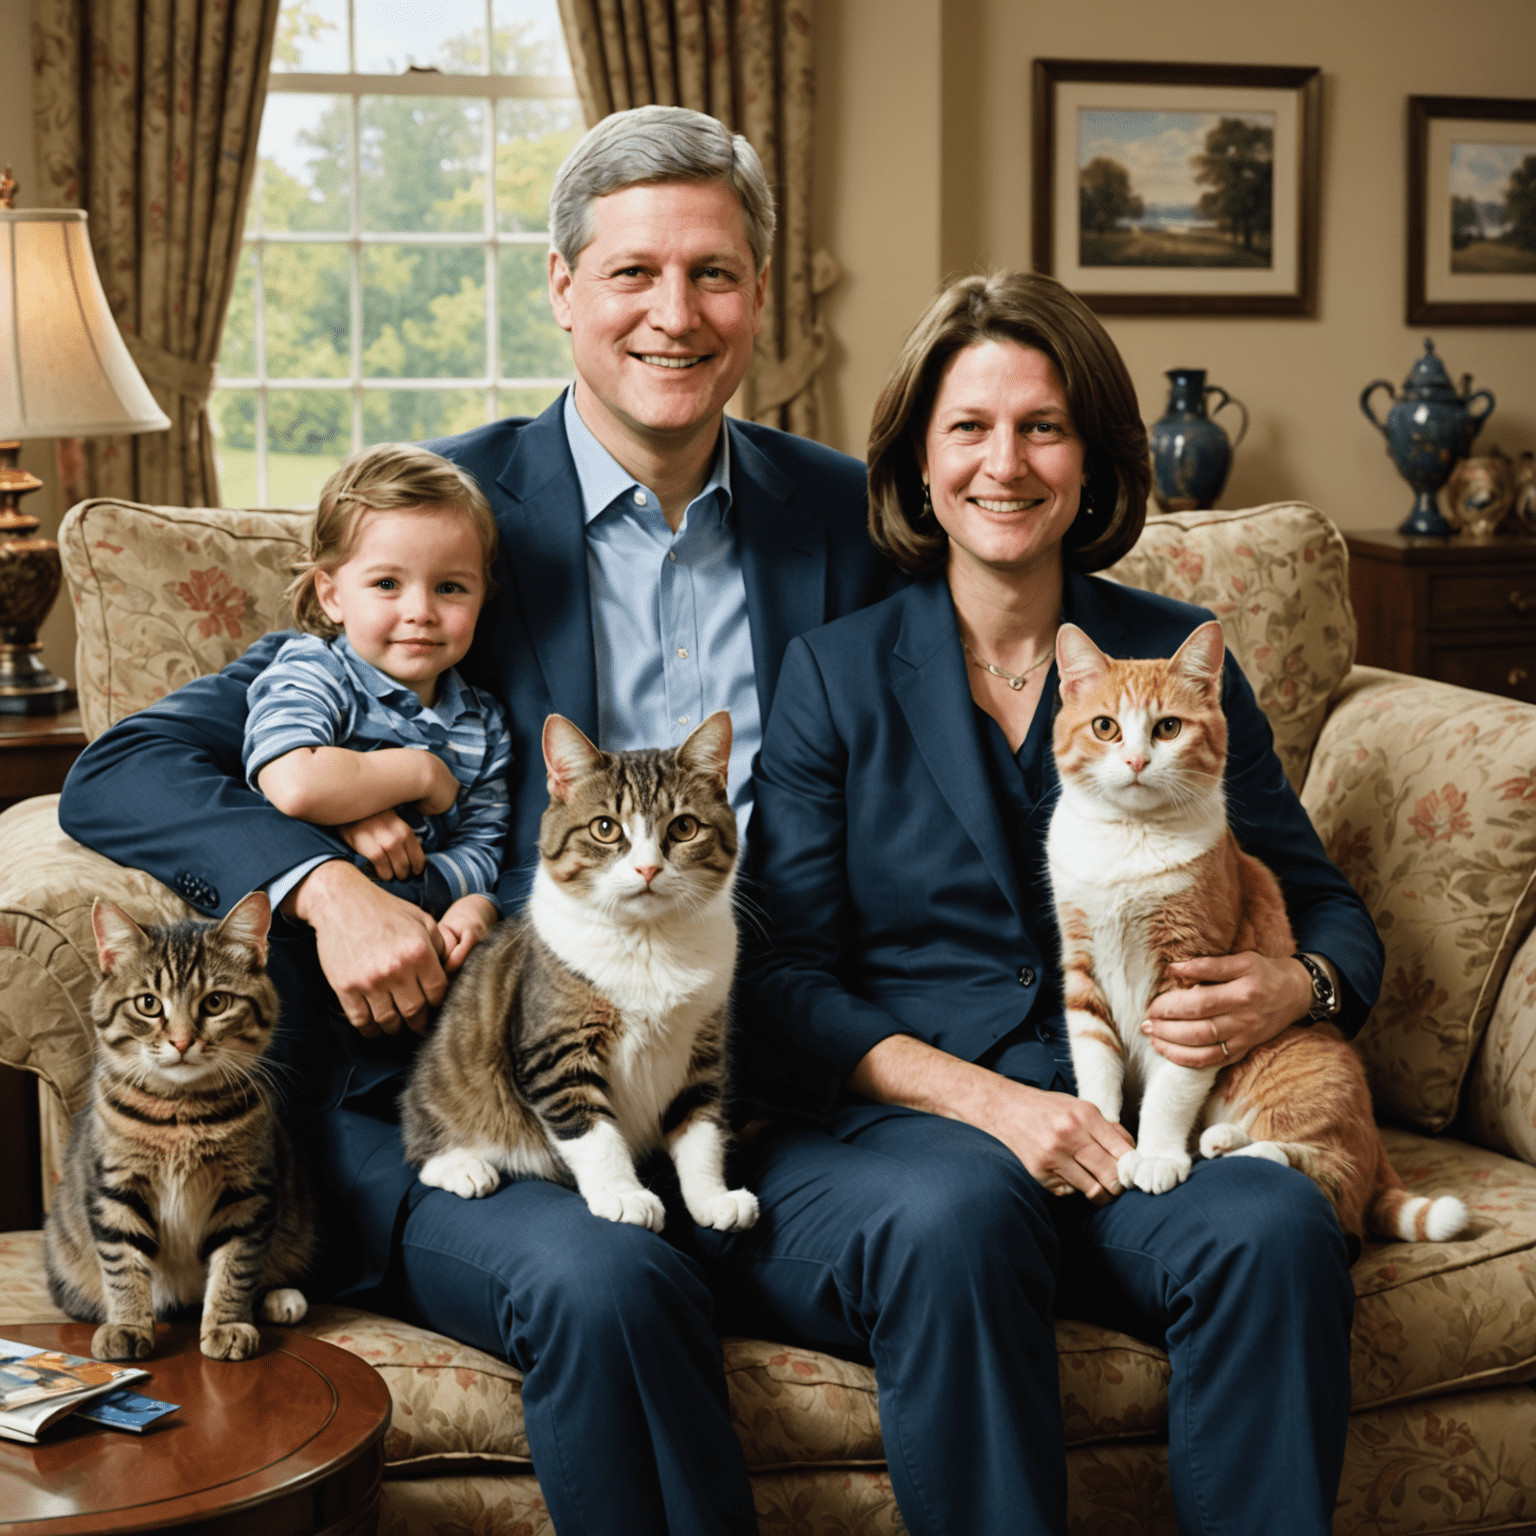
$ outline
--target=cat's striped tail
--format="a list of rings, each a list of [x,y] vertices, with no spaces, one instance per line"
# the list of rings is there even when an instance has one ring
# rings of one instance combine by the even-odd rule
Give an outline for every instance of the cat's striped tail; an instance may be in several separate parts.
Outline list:
[[[1407,1191],[1383,1150],[1378,1155],[1377,1188],[1366,1214],[1367,1229],[1375,1236],[1391,1240],[1444,1242],[1452,1240],[1464,1232],[1469,1215],[1463,1202],[1452,1195],[1433,1198],[1412,1195]]]

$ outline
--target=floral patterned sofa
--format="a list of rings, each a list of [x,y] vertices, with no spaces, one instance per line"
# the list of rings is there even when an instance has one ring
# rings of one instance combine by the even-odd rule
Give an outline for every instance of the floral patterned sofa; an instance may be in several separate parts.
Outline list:
[[[1374,912],[1388,951],[1385,993],[1360,1039],[1392,1157],[1411,1187],[1462,1195],[1475,1217],[1469,1235],[1454,1244],[1369,1246],[1357,1261],[1351,1434],[1335,1529],[1381,1535],[1536,1530],[1536,1215],[1536,741],[1536,708],[1353,665],[1354,630],[1342,537],[1315,508],[1282,504],[1237,512],[1196,512],[1156,518],[1114,576],[1213,608],[1268,713],[1283,762],[1330,850]],[[301,528],[298,514],[168,509],[92,500],[71,511],[60,538],[79,625],[78,686],[90,736],[193,676],[221,665],[281,619],[278,600]],[[529,1463],[516,1371],[503,1361],[383,1316],[319,1305],[303,1327],[372,1361],[394,1394],[381,1529],[388,1536],[450,1530],[489,1536],[537,1536],[551,1529]],[[87,1082],[88,998],[96,976],[88,908],[104,892],[147,921],[194,915],[170,890],[88,852],[58,831],[53,798],[39,798],[0,815],[0,1059],[41,1078],[46,1162]],[[880,1534],[902,1530],[883,1465],[874,1376],[866,1366],[779,1343],[726,1338],[723,1358],[764,1532]],[[1147,1536],[1174,1531],[1166,1479],[1167,1360],[1157,1346],[1067,1318],[1058,1327],[1074,1536]],[[0,1324],[57,1317],[43,1286],[39,1233],[0,1236]]]

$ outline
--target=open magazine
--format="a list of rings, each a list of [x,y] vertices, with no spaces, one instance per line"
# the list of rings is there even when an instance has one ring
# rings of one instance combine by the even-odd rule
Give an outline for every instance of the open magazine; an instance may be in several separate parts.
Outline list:
[[[125,1390],[128,1383],[147,1378],[149,1371],[135,1367],[122,1367],[0,1338],[0,1436],[34,1444],[47,1428],[70,1413],[110,1426],[138,1431],[177,1407]]]

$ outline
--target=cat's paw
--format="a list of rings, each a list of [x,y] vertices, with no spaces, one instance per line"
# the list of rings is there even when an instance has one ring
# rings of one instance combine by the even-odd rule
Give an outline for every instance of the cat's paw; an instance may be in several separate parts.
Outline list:
[[[657,1233],[663,1229],[665,1221],[665,1208],[660,1198],[651,1192],[642,1188],[603,1191],[585,1196],[588,1206],[595,1215],[610,1221],[641,1226]]]
[[[92,1357],[102,1360],[130,1360],[147,1358],[152,1352],[154,1345],[153,1323],[140,1325],[119,1323],[107,1323],[100,1326],[93,1335],[91,1346]]]
[[[440,1188],[466,1199],[481,1198],[494,1192],[500,1182],[498,1171],[472,1152],[456,1149],[430,1157],[418,1172],[420,1181],[430,1186]]]
[[[1212,1125],[1202,1132],[1198,1143],[1200,1154],[1205,1159],[1215,1159],[1249,1145],[1250,1139],[1245,1131],[1234,1123],[1227,1122]]]
[[[753,1193],[745,1188],[739,1188],[687,1201],[689,1210],[698,1225],[718,1231],[732,1231],[748,1229],[756,1223],[759,1213],[758,1201]]]
[[[260,1350],[260,1332],[251,1323],[235,1322],[222,1324],[205,1325],[201,1332],[200,1347],[203,1354],[209,1358],[221,1360],[242,1360],[253,1356]]]
[[[294,1288],[278,1288],[267,1292],[261,1304],[260,1315],[267,1322],[288,1325],[299,1323],[306,1315],[308,1308],[307,1300],[301,1292]]]
[[[1133,1150],[1120,1157],[1117,1170],[1123,1188],[1134,1187],[1150,1194],[1166,1193],[1184,1181],[1190,1173],[1192,1161],[1187,1153],[1152,1156]]]

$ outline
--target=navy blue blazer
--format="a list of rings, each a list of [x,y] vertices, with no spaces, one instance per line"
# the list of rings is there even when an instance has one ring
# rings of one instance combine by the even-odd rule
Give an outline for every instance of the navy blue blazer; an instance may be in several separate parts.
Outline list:
[[[1000,806],[984,732],[995,729],[974,706],[952,600],[943,580],[930,580],[797,640],[789,647],[757,767],[751,859],[764,928],[750,936],[737,993],[741,1050],[754,1109],[824,1114],[840,1101],[848,1073],[881,1038],[904,1032],[969,1061],[1006,1049],[1012,1062],[1032,1059],[1020,1040],[1039,1041],[1029,1079],[1049,1088],[1055,1064],[1064,1063],[1058,944],[1046,877],[1044,843],[1057,784],[1043,719],[1039,797],[1025,809]],[[1269,865],[1282,883],[1299,948],[1329,956],[1344,980],[1346,1033],[1358,1028],[1379,990],[1384,954],[1373,923],[1353,889],[1329,860],[1273,753],[1270,728],[1242,672],[1229,656],[1222,686],[1230,737],[1226,784],[1232,822],[1242,845]],[[1097,578],[1068,573],[1063,611],[1113,657],[1168,657],[1209,612]],[[1058,697],[1054,663],[1043,699]]]

